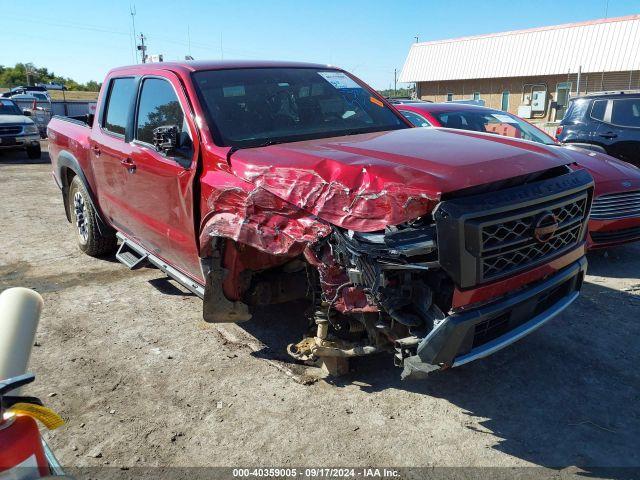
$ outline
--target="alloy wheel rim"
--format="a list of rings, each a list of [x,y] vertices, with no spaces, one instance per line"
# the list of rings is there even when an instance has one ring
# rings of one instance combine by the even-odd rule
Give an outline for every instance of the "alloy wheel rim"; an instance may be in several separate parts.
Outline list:
[[[83,243],[87,243],[89,234],[88,230],[87,215],[86,204],[83,196],[80,192],[76,192],[74,196],[74,207],[76,223],[78,235]]]

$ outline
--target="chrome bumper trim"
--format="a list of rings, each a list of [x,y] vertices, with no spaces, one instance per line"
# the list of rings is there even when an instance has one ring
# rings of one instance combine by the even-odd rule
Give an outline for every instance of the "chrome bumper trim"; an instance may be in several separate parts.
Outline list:
[[[49,465],[50,470],[53,475],[60,476],[64,476],[65,474],[60,464],[50,448],[44,439],[42,439],[42,444],[45,456],[46,459]]]

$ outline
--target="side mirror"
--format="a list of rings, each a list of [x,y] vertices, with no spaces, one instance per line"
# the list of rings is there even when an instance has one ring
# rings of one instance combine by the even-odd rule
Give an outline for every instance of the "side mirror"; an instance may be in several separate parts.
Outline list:
[[[160,152],[166,155],[172,155],[178,146],[178,128],[174,125],[167,125],[154,128],[153,131],[153,140],[155,148]]]
[[[30,117],[32,116],[32,112],[28,110],[23,110],[23,115],[26,116]]]

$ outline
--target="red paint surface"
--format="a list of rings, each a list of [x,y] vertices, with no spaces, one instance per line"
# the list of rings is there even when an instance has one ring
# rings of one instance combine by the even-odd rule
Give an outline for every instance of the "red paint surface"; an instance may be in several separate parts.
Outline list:
[[[27,460],[32,456],[35,456],[40,475],[45,476],[50,474],[47,461],[45,457],[37,424],[33,418],[25,416],[17,416],[12,423],[8,427],[0,429],[0,478],[3,472]]]
[[[452,308],[463,310],[477,306],[479,304],[495,299],[508,293],[513,292],[531,283],[541,280],[576,261],[584,255],[585,251],[584,244],[580,247],[540,266],[514,276],[475,288],[467,290],[461,290],[456,288],[453,295]]]

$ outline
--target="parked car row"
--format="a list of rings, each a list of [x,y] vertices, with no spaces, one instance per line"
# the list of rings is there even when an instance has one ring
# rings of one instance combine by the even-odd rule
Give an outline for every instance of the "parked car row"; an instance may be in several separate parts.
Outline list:
[[[6,98],[0,98],[0,151],[7,150],[25,150],[30,159],[37,159],[41,157],[40,137],[41,137],[38,127],[34,121],[30,118],[31,112],[22,110],[12,99]]]
[[[600,248],[640,240],[640,169],[606,154],[604,148],[596,148],[582,142],[564,144],[519,117],[503,111],[482,107],[449,103],[404,103],[395,106],[415,125],[421,127],[445,127],[506,136],[554,147],[590,172],[595,181],[594,198],[590,215],[588,240],[590,248]],[[574,99],[563,124],[572,125],[572,132],[588,130],[578,119],[577,110],[589,112],[594,98]],[[598,101],[615,102],[624,97],[626,113],[635,121],[640,121],[640,97],[633,99],[627,97],[615,96],[615,99],[601,100],[602,96],[595,97]],[[631,160],[640,150],[640,140],[629,150],[630,156],[619,156]],[[587,137],[572,133],[562,138],[574,139]],[[609,111],[607,119],[611,119],[612,107],[605,107]],[[597,128],[608,128],[601,121]],[[580,147],[589,147],[588,151]],[[638,108],[634,110],[637,101]]]
[[[23,111],[29,111],[34,122],[37,125],[41,138],[46,138],[46,128],[52,116],[53,109],[50,95],[45,87],[41,86],[20,86],[13,88],[6,92],[4,92],[0,98],[5,98],[10,99],[16,103]]]

